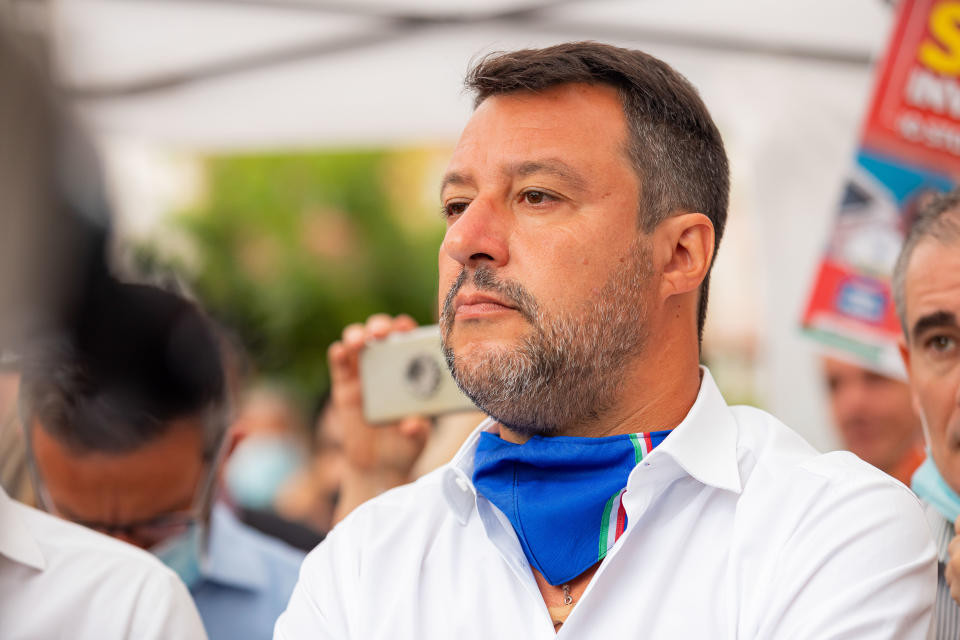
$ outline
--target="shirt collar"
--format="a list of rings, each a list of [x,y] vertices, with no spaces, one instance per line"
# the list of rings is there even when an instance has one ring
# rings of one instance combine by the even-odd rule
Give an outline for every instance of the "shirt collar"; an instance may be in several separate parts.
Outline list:
[[[260,554],[251,552],[246,531],[226,505],[218,502],[214,505],[211,516],[207,555],[202,567],[202,575],[205,580],[252,591],[259,591],[269,587],[269,575]]]
[[[461,524],[465,524],[474,507],[476,500],[476,491],[472,482],[475,454],[480,436],[483,431],[498,433],[499,429],[495,420],[488,417],[479,424],[466,440],[447,466],[444,472],[442,483],[443,495],[449,506],[456,516]]]
[[[696,400],[684,419],[662,443],[648,456],[648,460],[655,460],[655,456],[669,456],[684,472],[703,484],[738,493],[742,490],[737,453],[738,426],[707,367],[701,367],[701,385]],[[445,469],[442,482],[444,497],[461,524],[465,524],[476,503],[476,491],[472,483],[475,454],[481,431],[498,432],[496,421],[487,417],[470,435]]]
[[[46,568],[46,561],[40,546],[17,511],[11,498],[0,487],[0,554],[16,562],[41,571]]]
[[[703,484],[731,491],[739,494],[742,489],[737,452],[738,426],[707,367],[700,367],[702,375],[699,393],[693,405],[683,420],[672,432],[649,456],[648,460],[653,464],[658,456],[669,456],[685,472]]]

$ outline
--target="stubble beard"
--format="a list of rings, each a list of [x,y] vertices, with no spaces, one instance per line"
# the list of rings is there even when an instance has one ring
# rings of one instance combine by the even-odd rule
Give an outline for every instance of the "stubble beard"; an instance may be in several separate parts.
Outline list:
[[[647,315],[647,296],[652,270],[649,248],[640,236],[631,246],[627,257],[596,295],[585,300],[572,312],[551,315],[542,311],[536,301],[519,283],[498,280],[490,267],[480,267],[473,272],[472,280],[477,290],[495,292],[515,306],[532,328],[514,347],[493,348],[464,358],[456,354],[450,342],[454,321],[453,298],[469,277],[464,269],[446,297],[440,320],[444,354],[449,368],[458,385],[479,408],[515,433],[525,436],[552,436],[570,432],[575,426],[578,432],[605,416],[614,406],[621,392],[626,366],[640,354],[648,338]]]

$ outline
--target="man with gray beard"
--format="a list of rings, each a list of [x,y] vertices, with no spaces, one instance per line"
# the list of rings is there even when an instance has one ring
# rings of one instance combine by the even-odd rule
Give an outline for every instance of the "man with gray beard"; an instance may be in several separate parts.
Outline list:
[[[442,180],[441,200],[448,227],[439,255],[440,322],[446,359],[459,386],[489,415],[447,465],[413,483],[385,493],[352,512],[305,561],[298,586],[276,627],[275,638],[432,639],[653,637],[658,638],[923,638],[928,629],[936,584],[934,549],[918,503],[908,489],[846,452],[821,455],[775,418],[754,408],[728,408],[707,369],[699,366],[699,343],[706,312],[708,277],[726,218],[729,185],[727,161],[719,133],[694,88],[670,66],[644,53],[595,43],[571,43],[487,56],[466,78],[476,104]],[[357,357],[364,343],[411,323],[378,315],[349,329],[331,349],[335,386],[355,383]]]

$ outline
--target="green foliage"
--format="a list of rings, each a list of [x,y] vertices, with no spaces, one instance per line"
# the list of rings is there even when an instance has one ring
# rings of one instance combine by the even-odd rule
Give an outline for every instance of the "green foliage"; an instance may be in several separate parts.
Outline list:
[[[174,224],[185,233],[200,259],[189,279],[208,311],[240,336],[260,374],[288,383],[306,399],[322,391],[327,385],[326,349],[348,323],[361,321],[374,312],[407,313],[423,324],[436,321],[436,255],[444,231],[440,216],[427,212],[423,186],[431,155],[427,152],[366,151],[351,152],[226,156],[207,159],[207,191],[200,206],[175,216]]]

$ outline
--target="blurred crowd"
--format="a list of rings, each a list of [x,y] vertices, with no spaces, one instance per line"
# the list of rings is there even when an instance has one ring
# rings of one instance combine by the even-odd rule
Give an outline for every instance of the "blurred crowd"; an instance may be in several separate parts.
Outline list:
[[[22,511],[22,518],[37,519],[31,530],[51,532],[39,546],[61,543],[91,556],[111,551],[76,527],[97,531],[149,552],[177,575],[188,591],[171,597],[153,576],[161,570],[142,554],[129,556],[142,565],[136,577],[126,576],[118,594],[140,579],[142,598],[111,595],[113,616],[141,637],[195,637],[198,621],[176,613],[174,603],[189,592],[206,634],[215,639],[269,638],[295,587],[305,555],[360,504],[388,490],[410,482],[449,461],[483,417],[479,411],[405,417],[386,425],[365,418],[359,356],[368,343],[412,330],[417,324],[407,316],[378,315],[344,328],[341,339],[328,348],[331,389],[318,389],[312,407],[281,385],[262,378],[229,328],[218,324],[189,293],[109,270],[104,247],[111,228],[93,156],[67,113],[61,112],[41,72],[4,37],[0,54],[0,130],[5,147],[18,149],[19,162],[0,165],[0,183],[5,194],[3,254],[15,262],[4,263],[0,363],[0,486],[18,506],[0,506],[0,517],[26,504],[47,514]],[[924,432],[916,407],[917,394],[905,383],[833,356],[823,358],[823,380],[842,447],[906,485],[926,458]],[[36,560],[27,542],[15,547],[29,566],[61,567],[80,588],[92,569],[69,561]],[[45,637],[61,637],[65,627],[53,625]],[[168,609],[145,614],[146,600]],[[0,600],[12,593],[0,574]]]

